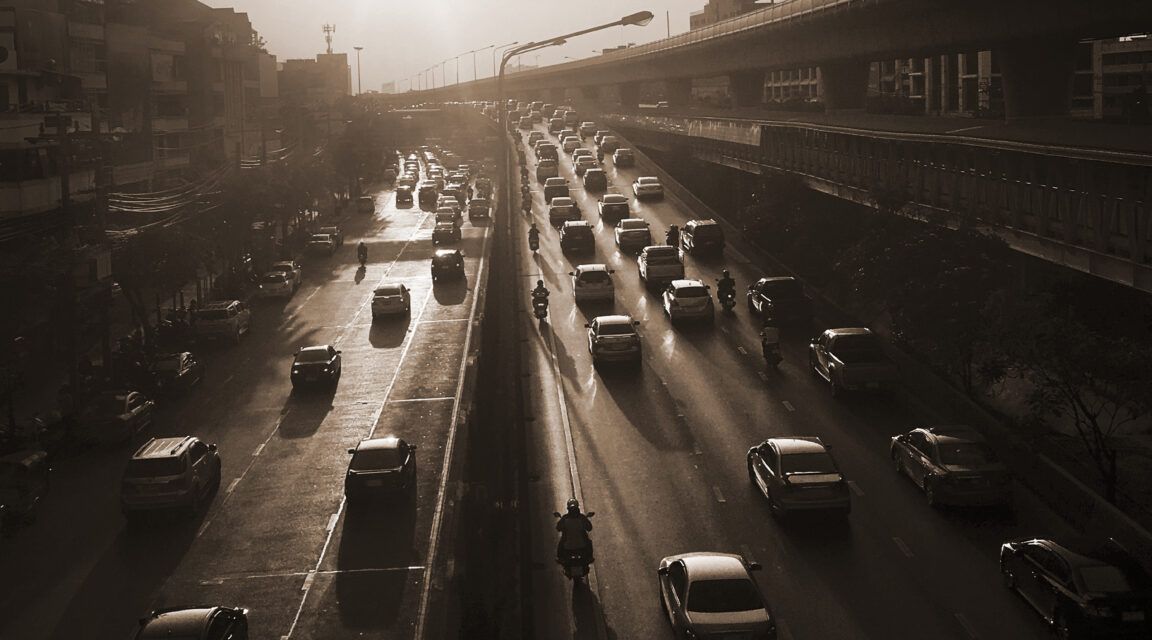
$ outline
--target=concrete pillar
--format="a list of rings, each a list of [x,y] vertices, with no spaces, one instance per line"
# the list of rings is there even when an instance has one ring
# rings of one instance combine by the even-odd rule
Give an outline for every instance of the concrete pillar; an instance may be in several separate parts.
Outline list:
[[[868,60],[846,60],[821,65],[821,80],[823,84],[822,96],[827,110],[844,109],[859,109],[864,108],[869,76],[870,66]]]
[[[624,107],[634,108],[638,106],[640,101],[640,84],[637,82],[629,82],[627,83],[622,83],[618,85],[618,92],[620,103]]]
[[[671,106],[678,107],[686,106],[691,103],[693,82],[691,78],[685,78],[681,79],[676,79],[666,80],[664,91],[665,99],[669,102]]]
[[[729,92],[736,106],[746,107],[762,105],[764,98],[765,70],[751,70],[734,73],[729,75]]]
[[[581,96],[585,101],[599,102],[601,98],[600,86],[584,86],[579,88]]]
[[[1067,115],[1070,110],[1076,41],[1056,38],[1012,42],[998,49],[1004,91],[1006,115],[1010,119]]]

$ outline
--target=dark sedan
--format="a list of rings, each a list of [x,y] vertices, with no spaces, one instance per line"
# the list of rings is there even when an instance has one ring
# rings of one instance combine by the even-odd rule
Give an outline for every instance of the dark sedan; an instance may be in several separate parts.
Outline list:
[[[811,301],[805,294],[801,282],[793,276],[764,277],[748,287],[747,302],[750,311],[761,314],[770,313],[777,322],[788,321],[806,322],[812,319]]]
[[[351,457],[345,479],[345,495],[350,504],[367,498],[397,495],[409,498],[415,493],[416,481],[416,465],[415,452],[417,447],[398,437],[392,436],[362,440],[355,448],[347,449]]]
[[[1044,539],[1034,539],[1004,543],[1000,551],[1000,568],[1004,584],[1019,593],[1051,625],[1060,638],[1152,638],[1152,592],[1148,578],[1130,559],[1116,549],[1103,548],[1092,543],[1068,545]]]
[[[342,372],[342,364],[341,351],[330,345],[303,347],[296,352],[291,370],[291,381],[294,388],[307,384],[326,384],[334,386],[338,383]]]
[[[967,426],[945,426],[914,429],[908,433],[892,437],[890,452],[896,472],[906,475],[924,490],[930,505],[948,504],[967,505],[1004,504],[1009,502],[1011,494],[1011,480],[1007,467],[999,461],[981,434]]]
[[[432,258],[431,265],[431,274],[434,282],[446,278],[454,279],[463,278],[465,274],[463,255],[461,251],[457,249],[440,249],[435,252]]]
[[[141,393],[133,391],[110,391],[98,395],[84,410],[81,417],[81,440],[101,443],[114,442],[124,442],[153,423],[154,403]]]
[[[846,515],[850,513],[851,505],[848,487],[828,449],[818,437],[784,437],[768,439],[748,450],[747,465],[750,482],[767,498],[772,514],[778,518],[795,512],[823,511]]]
[[[153,387],[157,393],[173,393],[183,391],[201,382],[204,376],[204,364],[190,352],[181,352],[156,356],[149,366]]]

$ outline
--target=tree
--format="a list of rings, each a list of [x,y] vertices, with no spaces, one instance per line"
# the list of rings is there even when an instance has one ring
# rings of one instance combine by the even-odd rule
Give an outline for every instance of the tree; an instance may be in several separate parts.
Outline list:
[[[166,293],[176,291],[195,278],[201,263],[202,252],[199,243],[186,233],[176,228],[172,227],[146,231],[133,236],[115,253],[113,261],[113,275],[129,304],[133,320],[147,332],[150,328],[145,293]]]

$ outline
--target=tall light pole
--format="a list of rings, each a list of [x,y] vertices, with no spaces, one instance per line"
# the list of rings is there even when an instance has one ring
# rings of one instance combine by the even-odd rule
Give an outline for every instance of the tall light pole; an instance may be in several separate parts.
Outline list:
[[[362,94],[361,73],[361,52],[363,48],[362,46],[353,46],[356,52],[357,58],[357,95]]]
[[[492,72],[493,76],[497,75],[496,63],[495,59],[497,51],[514,45],[519,44],[517,40],[503,45],[494,45],[492,53]]]
[[[442,88],[446,86],[446,61],[451,58],[446,58],[440,63],[441,69],[441,86]]]

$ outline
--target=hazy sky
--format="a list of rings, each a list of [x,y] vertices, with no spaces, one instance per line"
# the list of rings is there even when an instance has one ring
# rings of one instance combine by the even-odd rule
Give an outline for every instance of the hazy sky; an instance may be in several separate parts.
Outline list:
[[[611,21],[639,10],[650,10],[657,16],[648,27],[614,28],[575,39],[564,46],[540,50],[539,64],[563,62],[565,57],[582,58],[597,55],[592,50],[631,42],[642,43],[666,37],[665,11],[669,12],[671,34],[688,31],[688,14],[703,7],[706,0],[233,0],[204,0],[211,7],[230,7],[248,13],[254,28],[267,40],[269,51],[280,59],[313,57],[324,50],[322,24],[336,24],[333,52],[349,52],[355,91],[356,74],[354,46],[364,46],[361,56],[363,90],[380,89],[382,82],[399,81],[398,90],[408,89],[408,78],[435,64],[436,86],[441,84],[440,60],[451,58],[445,66],[448,83],[456,81],[456,55],[493,44],[539,40]],[[492,49],[476,53],[476,68],[481,78],[491,75]],[[472,54],[459,58],[460,81],[472,79]],[[523,64],[536,64],[536,53],[523,57]]]

